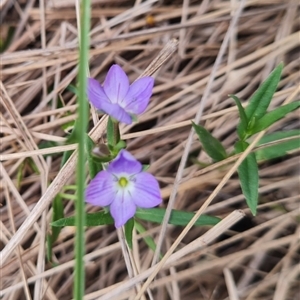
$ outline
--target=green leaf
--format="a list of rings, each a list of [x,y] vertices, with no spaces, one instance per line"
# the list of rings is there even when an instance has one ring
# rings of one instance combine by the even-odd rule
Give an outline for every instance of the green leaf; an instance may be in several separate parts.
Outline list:
[[[52,222],[54,222],[64,217],[64,208],[62,199],[59,193],[54,199],[52,203],[52,210],[53,208],[52,217]],[[51,234],[47,234],[47,255],[48,261],[52,262],[52,251],[53,245],[57,239],[60,233],[61,229],[60,227],[55,227],[51,226]]]
[[[73,130],[76,123],[76,122],[77,121],[73,120],[61,125],[61,127],[63,130],[67,135],[67,139],[66,143],[72,144],[70,143],[76,143],[77,139],[76,141],[75,131]],[[71,113],[67,113],[63,116],[71,115]]]
[[[295,129],[293,130],[285,131],[281,131],[268,134],[264,135],[260,140],[258,143],[258,145],[262,145],[273,142],[283,139],[291,137],[296,137],[300,135],[300,129]]]
[[[67,134],[68,131],[70,133],[67,138],[66,144],[68,144],[77,143],[78,141],[78,121],[70,121],[72,122],[68,122],[65,127],[64,130]]]
[[[70,84],[66,87],[66,91],[67,90],[71,92],[77,96],[78,96],[78,91],[77,87],[71,84]]]
[[[240,99],[237,96],[233,95],[229,95],[236,103],[236,104],[238,108],[240,117],[240,121],[238,126],[237,131],[239,137],[242,141],[245,138],[248,125],[249,122],[245,112],[244,108],[241,103]]]
[[[256,159],[259,160],[268,160],[281,157],[287,155],[289,151],[300,149],[300,145],[299,138],[295,139],[281,142],[278,144],[261,149],[257,151],[256,152]]]
[[[53,211],[52,218],[52,222],[54,222],[64,217],[64,209],[62,199],[60,195],[58,194],[54,199],[53,203],[52,204]],[[54,244],[58,237],[61,230],[61,228],[57,228],[53,226],[51,227],[52,235],[48,234],[47,237],[47,256],[49,261],[53,260],[52,259],[52,245]],[[74,150],[70,150],[63,153],[63,155],[61,163],[61,169],[64,165],[68,160],[72,154]]]
[[[4,34],[3,33],[0,37],[0,53],[2,53],[8,48],[12,41],[14,36],[14,33],[17,27],[9,26],[7,31],[6,38],[7,39],[3,39],[3,37],[6,35]],[[3,29],[4,31],[4,28]]]
[[[132,238],[133,234],[134,220],[133,218],[132,218],[128,220],[125,225],[125,237],[128,245],[131,250],[132,248]]]
[[[54,198],[54,200],[52,204],[53,212],[52,217],[52,221],[55,221],[60,219],[64,217],[64,210],[63,201],[59,194]],[[61,230],[56,227],[52,227],[52,240],[54,243],[57,239]]]
[[[46,239],[46,255],[48,262],[52,262],[52,255],[53,245],[52,238],[51,234],[47,234]]]
[[[73,154],[74,150],[70,150],[63,153],[63,155],[61,165],[61,167],[68,161],[72,154]]]
[[[89,136],[90,135],[86,134],[86,144],[85,142],[86,147],[86,151],[88,164],[90,177],[92,179],[103,169],[101,163],[96,161],[92,153],[93,149],[94,149],[95,145],[93,141]]]
[[[140,219],[157,223],[162,223],[163,218],[165,214],[165,209],[161,208],[154,208],[150,209],[137,209],[135,216]],[[114,224],[114,221],[110,214],[104,211],[93,213],[86,215],[86,221],[85,226],[96,226],[110,224]],[[173,210],[170,217],[169,224],[184,226],[192,219],[195,214],[191,212],[188,212]],[[220,220],[219,218],[205,215],[203,215],[196,221],[195,226],[213,225],[217,224]],[[51,224],[51,226],[59,227],[68,226],[75,226],[75,219],[73,215],[72,217],[64,218],[56,221]]]
[[[29,163],[28,164],[31,168],[36,174],[40,174],[40,171],[33,159],[30,157],[29,157],[25,160]]]
[[[125,141],[121,140],[118,140],[120,141],[116,144],[115,148],[118,152],[123,149],[125,149],[127,145]]]
[[[94,226],[106,225],[110,224],[114,224],[114,221],[110,214],[104,211],[101,211],[96,213],[86,214],[85,226],[91,227]],[[58,220],[50,224],[53,226],[58,227],[71,226],[75,226],[75,217],[74,216],[70,217],[69,217]]]
[[[20,189],[22,181],[24,176],[23,175],[26,162],[26,158],[19,166],[17,170],[17,188]]]
[[[300,134],[300,130],[291,130],[289,131],[277,132],[266,135],[259,141],[259,145],[263,145],[269,143],[278,142],[270,145],[268,147],[258,150],[255,153],[257,160],[267,160],[276,158],[281,157],[286,155],[288,151],[296,150],[300,148],[300,140],[299,138]],[[283,140],[288,138],[292,138],[293,139]]]
[[[142,165],[142,171],[145,172],[150,168],[150,165],[148,164],[146,165]]]
[[[67,200],[76,201],[78,200],[78,198],[77,194],[74,195],[66,193],[59,193],[60,197],[61,197]]]
[[[110,150],[107,145],[103,143],[100,143],[96,145],[92,144],[89,147],[89,152],[91,156],[91,159],[96,163],[102,165],[102,163],[106,163],[114,159],[114,157],[111,153]]]
[[[78,139],[79,123],[77,118],[76,120],[72,120],[62,125],[61,126],[61,127],[67,135],[67,139],[65,143],[68,144],[78,143]],[[66,111],[65,116],[71,115],[71,113]]]
[[[252,135],[266,129],[274,123],[286,116],[287,114],[300,107],[300,101],[296,101],[283,106],[277,108],[261,117],[256,123],[250,131]]]
[[[91,159],[94,163],[100,165],[98,166],[102,166],[103,163],[107,163],[113,160],[115,158],[112,156],[108,156],[98,157],[97,155],[93,155],[93,154],[92,152]],[[100,171],[103,169],[99,168],[99,172]]]
[[[163,208],[158,208],[142,209],[138,208],[136,212],[135,217],[148,221],[149,221],[161,224],[163,220],[165,213],[165,209]],[[191,212],[180,211],[176,210],[172,210],[172,212],[169,220],[169,224],[184,226],[188,224],[190,220],[194,217],[195,214]],[[203,215],[199,217],[199,218],[195,223],[194,225],[196,226],[213,225],[217,224],[220,220],[219,218],[211,216]]]
[[[281,74],[283,67],[282,63],[275,68],[264,82],[260,86],[252,96],[249,101],[249,103],[245,110],[246,115],[249,121],[254,118],[258,120],[265,115],[266,112],[272,98],[277,88],[278,84],[280,80]]]
[[[50,141],[43,141],[39,143],[38,148],[40,149],[44,149],[54,147],[60,145],[56,142]]]
[[[145,236],[147,237],[143,237],[143,239],[150,249],[154,252],[155,252],[156,248],[156,244],[153,238],[149,236]],[[142,233],[146,232],[146,230],[139,222],[135,220],[134,223],[134,225],[138,233],[142,234]],[[162,258],[162,254],[160,254],[160,258]]]
[[[203,127],[192,122],[192,124],[200,140],[205,151],[212,159],[216,161],[220,161],[226,158],[227,158],[226,150],[225,149],[221,143],[215,138]]]
[[[256,213],[258,202],[258,198],[259,178],[257,161],[254,153],[250,153],[243,161],[238,168],[238,174],[242,191],[246,199],[247,204],[251,211],[254,216]],[[236,153],[240,153],[246,150],[249,145],[248,143],[242,141],[238,141],[235,145]]]

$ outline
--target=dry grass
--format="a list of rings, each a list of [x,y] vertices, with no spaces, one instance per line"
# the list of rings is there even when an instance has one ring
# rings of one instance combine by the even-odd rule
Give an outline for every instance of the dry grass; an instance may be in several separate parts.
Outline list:
[[[173,226],[146,224],[147,234],[134,234],[134,248],[132,252],[123,247],[122,233],[117,233],[112,225],[86,229],[86,299],[226,299],[235,300],[296,299],[299,292],[299,152],[289,154],[285,158],[260,163],[260,203],[256,217],[251,216],[241,193],[235,170],[242,158],[236,157],[204,168],[192,163],[191,156],[211,164],[191,130],[191,119],[199,120],[231,151],[236,138],[235,129],[238,121],[236,105],[226,95],[233,93],[246,100],[277,63],[283,61],[285,66],[279,88],[272,103],[272,108],[299,98],[299,4],[296,0],[200,1],[150,1],[93,0],[89,74],[102,82],[111,63],[120,63],[133,81],[144,73],[152,73],[160,63],[155,61],[160,51],[175,37],[179,41],[171,43],[170,59],[162,58],[162,65],[155,73],[156,84],[150,106],[137,125],[122,127],[122,137],[127,140],[129,150],[141,161],[152,164],[149,171],[159,179],[165,207],[221,216],[223,221],[213,228],[187,227],[183,229]],[[15,29],[12,41],[1,57],[1,174],[1,279],[2,299],[71,299],[74,261],[74,228],[65,227],[54,247],[54,266],[45,260],[45,240],[51,218],[51,201],[64,185],[73,183],[77,151],[60,171],[61,154],[66,150],[75,149],[77,145],[64,145],[66,134],[61,126],[76,119],[76,98],[65,87],[76,82],[78,54],[78,7],[73,0],[18,1],[4,0],[1,4],[1,39],[5,41],[11,26]],[[152,267],[156,260],[141,238],[146,235],[154,237],[166,255],[162,262]],[[269,132],[299,128],[299,111],[290,114],[271,128]],[[91,111],[90,135],[97,142],[105,133],[105,118],[99,120],[98,115]],[[65,212],[67,216],[75,214],[73,203],[65,200]],[[56,147],[38,148],[45,141],[59,143]],[[87,211],[94,211],[98,208],[87,206]],[[126,265],[123,256],[127,257]]]

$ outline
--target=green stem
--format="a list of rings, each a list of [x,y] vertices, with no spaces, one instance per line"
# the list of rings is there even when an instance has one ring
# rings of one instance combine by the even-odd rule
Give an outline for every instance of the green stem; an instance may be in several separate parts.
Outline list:
[[[85,277],[83,256],[85,252],[84,226],[85,222],[85,210],[84,197],[86,173],[85,170],[85,143],[88,120],[88,103],[86,99],[86,95],[87,79],[86,72],[88,68],[89,32],[90,26],[90,0],[81,0],[81,7],[80,37],[79,41],[80,43],[78,85],[78,123],[76,136],[78,139],[78,160],[76,177],[78,190],[77,191],[78,199],[75,203],[76,212],[75,213],[76,234],[75,245],[75,261],[74,298],[75,300],[79,300],[83,299],[85,286]]]
[[[119,122],[118,122],[114,120],[110,117],[109,117],[107,125],[107,134],[108,144],[114,148],[118,143],[120,140]]]
[[[120,140],[120,136],[119,123],[114,122],[113,124],[114,128],[114,146],[116,146]]]

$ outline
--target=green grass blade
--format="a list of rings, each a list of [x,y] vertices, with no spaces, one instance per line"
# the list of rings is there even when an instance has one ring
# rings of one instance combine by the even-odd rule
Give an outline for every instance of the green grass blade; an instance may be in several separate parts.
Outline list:
[[[85,251],[85,238],[84,234],[85,216],[85,202],[84,200],[85,184],[86,175],[85,168],[86,157],[85,152],[86,134],[88,122],[88,116],[89,112],[88,103],[86,100],[87,80],[87,74],[89,55],[89,41],[90,19],[90,0],[82,0],[80,8],[80,30],[79,41],[80,45],[79,50],[79,62],[78,87],[78,128],[75,136],[78,137],[78,159],[76,176],[76,180],[78,188],[77,192],[78,196],[78,201],[75,202],[76,228],[75,245],[75,264],[74,287],[73,296],[75,300],[82,300],[84,296],[85,286],[85,274],[84,261],[83,259]]]

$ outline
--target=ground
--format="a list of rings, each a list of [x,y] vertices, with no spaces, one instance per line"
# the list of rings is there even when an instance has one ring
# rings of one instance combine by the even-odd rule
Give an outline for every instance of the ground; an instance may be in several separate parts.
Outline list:
[[[110,66],[115,63],[121,65],[132,82],[140,76],[151,75],[155,78],[155,85],[149,108],[138,119],[138,123],[121,127],[121,136],[127,143],[127,149],[143,163],[151,165],[148,170],[159,180],[163,201],[162,207],[208,214],[223,219],[217,226],[187,227],[142,222],[147,231],[141,234],[134,232],[133,251],[123,250],[124,242],[113,225],[86,228],[86,276],[85,299],[133,299],[153,271],[151,267],[153,252],[146,244],[143,238],[148,235],[157,241],[162,233],[161,252],[170,256],[164,265],[160,263],[157,276],[147,284],[147,291],[140,299],[267,300],[293,300],[299,296],[299,147],[281,157],[259,161],[259,204],[256,216],[251,215],[241,191],[235,165],[238,156],[216,163],[208,157],[196,136],[191,134],[191,120],[195,120],[220,140],[229,154],[237,139],[238,109],[229,94],[236,94],[245,105],[255,90],[281,61],[285,64],[278,88],[271,103],[270,110],[299,99],[299,48],[299,2],[292,0],[212,1],[157,1],[93,0],[90,43],[89,75],[102,83]],[[76,0],[5,0],[0,3],[1,11],[1,121],[1,208],[1,299],[72,299],[75,227],[64,227],[53,245],[51,261],[47,258],[47,235],[51,233],[52,205],[55,196],[62,192],[72,196],[73,191],[63,189],[75,183],[76,152],[62,169],[61,164],[63,153],[78,148],[76,143],[67,144],[66,139],[77,117],[76,97],[72,88],[77,84],[79,7]],[[106,118],[91,108],[89,132],[95,142],[105,142]],[[296,110],[269,128],[266,133],[299,129],[299,110]],[[63,200],[65,217],[74,215],[74,202],[65,196]],[[133,275],[124,261],[124,254],[128,253]],[[86,205],[87,212],[99,212],[99,208]]]

